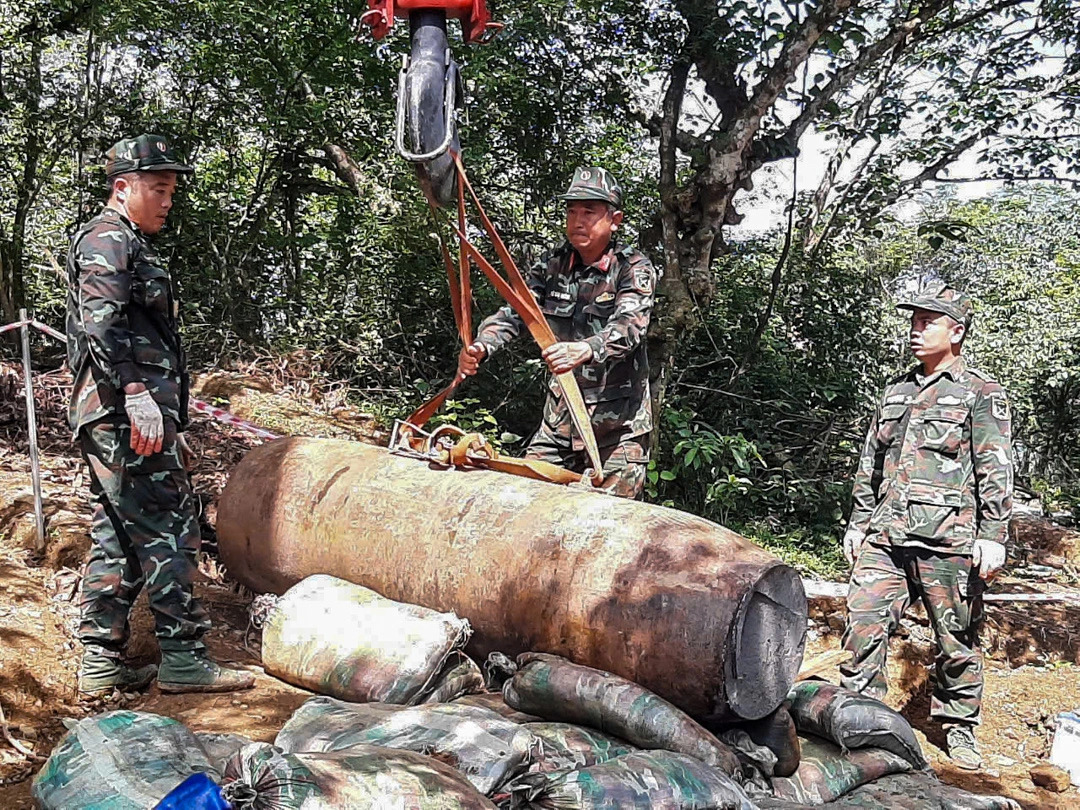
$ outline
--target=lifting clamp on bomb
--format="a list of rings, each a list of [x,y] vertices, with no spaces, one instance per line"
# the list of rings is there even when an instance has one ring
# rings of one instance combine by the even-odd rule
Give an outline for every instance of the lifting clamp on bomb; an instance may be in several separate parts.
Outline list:
[[[463,346],[472,342],[470,263],[475,263],[522,320],[542,350],[558,341],[538,304],[467,178],[459,155],[453,150],[450,155],[456,176],[457,200],[457,221],[451,224],[460,245],[456,266],[444,241],[440,237],[440,246],[448,278],[455,321]],[[546,462],[500,456],[482,436],[467,433],[451,426],[444,426],[431,433],[422,430],[427,422],[465,379],[463,374],[456,374],[450,384],[403,421],[396,422],[390,448],[453,466],[478,466],[563,484],[586,482],[598,487],[603,478],[602,465],[589,414],[573,371],[555,375],[575,428],[585,446],[591,468],[582,476]],[[466,234],[466,190],[505,271],[502,275],[469,240]],[[438,220],[436,206],[431,204],[432,215]]]
[[[460,150],[456,118],[463,96],[460,74],[449,47],[447,36],[447,18],[457,19],[461,21],[463,39],[468,43],[487,43],[504,26],[491,21],[484,0],[368,0],[369,10],[361,16],[361,23],[369,26],[374,37],[379,40],[390,31],[395,19],[408,19],[410,27],[410,53],[404,56],[399,76],[396,109],[396,147],[399,154],[413,165],[423,192],[432,206],[438,207],[451,204],[454,198],[456,175],[452,153]]]

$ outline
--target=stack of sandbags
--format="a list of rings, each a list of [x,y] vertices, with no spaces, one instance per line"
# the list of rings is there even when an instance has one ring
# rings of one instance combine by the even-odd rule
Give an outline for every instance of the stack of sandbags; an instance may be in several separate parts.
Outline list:
[[[652,810],[657,807],[666,810],[756,810],[756,806],[730,776],[692,756],[661,750],[652,750],[625,754],[600,764],[574,770],[528,774],[509,784],[510,808],[542,808],[546,810]]]
[[[746,769],[739,753],[714,736],[679,709],[643,687],[611,673],[581,666],[554,655],[527,653],[517,657],[518,671],[503,686],[505,704],[516,710],[545,718],[549,723],[525,724],[542,738],[534,769],[506,785],[511,808],[579,808],[586,810],[663,807],[669,810],[694,810],[707,808],[748,810],[754,806],[738,782],[746,779]]]
[[[519,671],[504,685],[503,696],[509,706],[519,711],[540,716],[546,719],[594,728],[614,735],[641,749],[658,749],[690,755],[730,775],[740,772],[740,761],[735,752],[679,709],[643,687],[610,673],[577,665],[557,656],[538,653],[525,653],[518,657]]]
[[[882,748],[864,748],[845,752],[832,742],[805,735],[802,739],[802,759],[796,772],[790,777],[772,779],[772,789],[775,797],[796,803],[818,805],[833,801],[858,787],[890,774],[910,772],[912,766],[900,756]]]
[[[788,777],[772,779],[773,798],[755,798],[762,810],[797,810],[808,806],[828,809],[886,807],[901,810],[1019,810],[1014,800],[996,796],[979,796],[941,784],[930,771],[913,730],[905,718],[881,702],[828,683],[814,680],[795,684],[784,704],[799,733],[802,758],[796,771]]]
[[[912,728],[904,717],[880,701],[823,681],[810,680],[796,684],[791,690],[785,704],[797,728],[801,733],[812,734],[833,742],[845,751],[853,749],[876,748],[887,750],[906,761],[914,770],[926,770],[928,766]]]
[[[574,770],[604,763],[623,755],[634,752],[638,749],[622,740],[598,730],[560,722],[529,722],[522,727],[533,734],[537,742],[531,770],[546,773]]]

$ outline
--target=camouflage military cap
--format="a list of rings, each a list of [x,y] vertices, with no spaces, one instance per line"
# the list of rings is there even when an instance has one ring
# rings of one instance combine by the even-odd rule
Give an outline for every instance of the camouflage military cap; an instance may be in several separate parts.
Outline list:
[[[143,134],[134,138],[121,140],[111,147],[106,154],[106,177],[137,171],[172,171],[182,174],[190,174],[195,171],[192,167],[181,163],[174,150],[163,136],[150,134]]]
[[[914,310],[919,309],[946,314],[969,329],[973,319],[973,307],[970,297],[965,293],[955,289],[942,282],[934,282],[924,288],[912,297],[897,304],[898,309]]]
[[[622,200],[622,189],[611,173],[600,167],[581,167],[575,170],[574,176],[566,193],[560,195],[560,199],[567,201],[582,200],[599,200],[609,203],[617,209],[621,208]]]

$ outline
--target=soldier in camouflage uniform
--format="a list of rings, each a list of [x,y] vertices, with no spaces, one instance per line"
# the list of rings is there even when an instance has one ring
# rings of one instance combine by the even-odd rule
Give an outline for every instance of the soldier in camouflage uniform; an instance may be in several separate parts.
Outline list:
[[[645,337],[650,318],[656,281],[655,269],[642,253],[614,239],[623,218],[621,189],[610,173],[601,168],[579,168],[562,199],[567,202],[566,243],[542,257],[525,277],[558,341],[542,353],[553,375],[573,371],[589,412],[604,468],[603,490],[628,498],[640,498],[644,488],[652,419]],[[585,472],[589,461],[557,381],[551,376],[541,424],[526,450],[526,458],[546,461],[577,472]],[[476,341],[461,351],[458,373],[474,375],[480,362],[523,332],[522,319],[507,305],[480,324]]]
[[[111,185],[107,206],[74,235],[67,258],[67,322],[68,358],[75,380],[68,418],[89,468],[92,491],[96,497],[91,533],[93,542],[82,582],[80,639],[84,646],[78,689],[87,694],[146,687],[157,673],[162,691],[224,691],[253,685],[250,673],[225,669],[207,659],[201,639],[211,622],[192,592],[200,535],[187,468],[190,453],[182,432],[188,421],[188,376],[177,324],[177,307],[169,274],[148,239],[163,228],[179,176],[194,171],[180,162],[162,136],[144,135],[117,143],[107,154],[106,173]],[[153,665],[132,670],[121,663],[131,605],[145,584],[162,654],[161,672]]]
[[[960,352],[973,317],[969,296],[938,282],[898,307],[912,311],[911,348],[921,365],[891,382],[885,389],[869,429],[853,489],[854,506],[844,543],[845,554],[854,565],[847,602],[849,617],[842,644],[852,657],[841,669],[844,687],[876,697],[884,696],[887,643],[914,595],[922,599],[937,637],[936,680],[930,715],[945,724],[949,754],[959,766],[976,770],[982,763],[973,729],[979,723],[983,685],[981,656],[976,644],[983,586],[1004,565],[1013,486],[1009,406],[1003,388],[986,374],[967,365]]]

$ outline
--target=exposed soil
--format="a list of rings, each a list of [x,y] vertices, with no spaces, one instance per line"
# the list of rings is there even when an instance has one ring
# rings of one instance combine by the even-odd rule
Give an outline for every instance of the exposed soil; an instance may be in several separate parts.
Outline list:
[[[61,721],[124,706],[175,717],[196,731],[236,732],[260,741],[271,741],[284,721],[309,694],[265,675],[244,642],[250,601],[217,565],[213,529],[214,503],[230,470],[247,449],[261,441],[238,429],[196,416],[189,434],[201,457],[193,479],[205,507],[203,575],[196,589],[215,621],[206,641],[214,658],[240,664],[257,674],[254,690],[217,696],[163,695],[154,687],[145,694],[88,703],[78,700],[75,683],[81,649],[75,640],[80,565],[88,547],[89,492],[65,423],[67,377],[60,372],[35,377],[47,530],[46,549],[36,550],[28,445],[18,377],[0,362],[0,700],[15,738],[45,756],[65,732]],[[889,702],[912,722],[934,767],[945,781],[975,792],[1008,794],[1029,808],[1076,808],[1080,803],[1076,788],[1055,795],[1033,785],[1028,770],[1047,757],[1055,714],[1080,707],[1080,623],[1080,604],[1013,603],[988,606],[986,694],[981,740],[988,768],[975,775],[954,769],[942,754],[943,735],[928,719],[933,640],[924,618],[914,611],[892,648]],[[295,391],[291,400],[268,392],[281,389],[280,381],[253,374],[216,374],[202,379],[202,396],[283,433],[382,440],[372,418],[323,399],[312,406],[309,391]],[[1080,553],[1080,535],[1043,523],[1028,521],[1019,527],[1020,559],[1031,565],[999,586],[1014,591],[1045,591],[1070,585]],[[0,808],[31,808],[30,779],[38,767],[0,738]],[[843,624],[842,599],[819,599],[815,601],[806,658],[838,648]],[[138,664],[158,659],[149,613],[143,596],[134,609],[129,657]],[[835,681],[834,666],[822,674]]]
[[[1080,708],[1080,671],[1078,667],[1077,606],[1054,603],[988,603],[983,634],[985,664],[983,718],[978,735],[987,767],[975,774],[954,767],[944,754],[945,736],[939,725],[929,719],[934,654],[933,633],[920,606],[911,609],[898,636],[890,643],[889,690],[886,702],[910,721],[931,764],[943,781],[973,792],[1011,796],[1027,808],[1076,809],[1080,804],[1077,787],[1057,794],[1036,786],[1029,777],[1030,768],[1048,759],[1057,714]],[[812,625],[807,644],[807,658],[839,648],[843,624],[843,599],[818,598],[812,601]],[[1013,576],[1005,578],[994,590],[1010,591],[1037,590]],[[831,682],[839,682],[838,664],[819,674]]]

